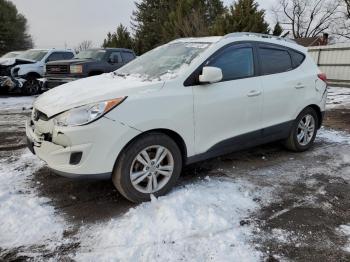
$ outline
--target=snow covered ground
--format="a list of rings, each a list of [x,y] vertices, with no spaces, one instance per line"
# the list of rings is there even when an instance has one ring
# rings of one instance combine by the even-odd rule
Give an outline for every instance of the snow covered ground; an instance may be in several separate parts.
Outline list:
[[[327,107],[328,109],[345,108],[350,108],[350,88],[333,87],[329,87],[328,92],[328,96]]]
[[[0,162],[0,247],[5,249],[10,248],[15,248],[23,246],[34,246],[45,245],[52,248],[61,237],[66,226],[62,218],[56,214],[53,207],[47,204],[50,200],[38,196],[28,182],[33,173],[42,167],[43,163],[40,161],[27,150],[21,150],[21,151],[8,157],[1,157]]]
[[[11,96],[1,97],[0,95],[0,110],[11,110],[16,109],[20,110],[25,109],[30,109],[36,97],[34,96]]]

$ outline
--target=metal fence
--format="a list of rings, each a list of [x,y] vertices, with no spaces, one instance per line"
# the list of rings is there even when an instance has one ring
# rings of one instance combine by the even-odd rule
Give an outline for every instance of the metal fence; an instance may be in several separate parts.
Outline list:
[[[330,84],[333,86],[345,86],[350,87],[350,44],[338,44],[326,46],[309,47],[309,52],[311,56],[312,56],[322,72],[326,73]]]

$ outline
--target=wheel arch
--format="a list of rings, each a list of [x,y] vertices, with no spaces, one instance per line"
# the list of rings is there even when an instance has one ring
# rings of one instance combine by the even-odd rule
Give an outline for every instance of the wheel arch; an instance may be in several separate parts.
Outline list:
[[[37,78],[41,78],[41,75],[39,73],[35,72],[30,72],[26,74],[26,78],[31,77]]]
[[[90,77],[91,76],[95,76],[103,74],[104,72],[100,70],[92,70],[94,71],[90,71],[88,75]]]
[[[315,104],[312,104],[307,107],[302,110],[304,110],[309,107],[310,108],[312,108],[317,113],[318,121],[318,129],[320,129],[322,125],[323,119],[323,115],[321,110],[319,106]]]
[[[157,133],[165,134],[166,135],[173,139],[179,148],[181,152],[183,162],[185,165],[187,158],[187,147],[183,138],[176,132],[172,130],[163,128],[158,128],[160,129],[156,129],[148,130],[139,134],[132,139],[123,147],[118,156],[115,163],[117,163],[119,158],[121,154],[131,143],[140,138],[147,135]]]

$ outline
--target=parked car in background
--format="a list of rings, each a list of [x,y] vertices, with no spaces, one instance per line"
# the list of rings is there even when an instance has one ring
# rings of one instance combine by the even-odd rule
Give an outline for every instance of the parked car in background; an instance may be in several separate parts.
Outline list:
[[[44,68],[46,63],[52,61],[69,59],[73,58],[75,54],[73,50],[59,49],[32,49],[22,53],[17,56],[10,62],[9,61],[0,63],[0,89],[4,90],[13,91],[19,91],[23,94],[28,95],[32,95],[40,93],[40,85],[38,79],[44,77]]]
[[[138,202],[150,200],[151,196],[162,196],[175,185],[184,165],[204,160],[246,148],[274,141],[283,141],[288,149],[298,152],[308,150],[313,144],[317,131],[321,127],[326,104],[327,92],[326,76],[322,74],[304,47],[284,38],[250,33],[237,33],[219,37],[192,38],[176,40],[146,53],[115,72],[73,82],[48,91],[35,101],[31,119],[27,122],[26,129],[29,148],[49,165],[54,172],[69,177],[110,177],[120,193],[131,201]]]
[[[49,89],[60,85],[66,83],[83,78],[97,75],[114,71],[136,58],[135,54],[132,50],[119,48],[107,48],[105,49],[91,49],[83,51],[78,54],[71,60],[51,62],[46,64],[46,69],[45,78],[43,81],[43,89]]]

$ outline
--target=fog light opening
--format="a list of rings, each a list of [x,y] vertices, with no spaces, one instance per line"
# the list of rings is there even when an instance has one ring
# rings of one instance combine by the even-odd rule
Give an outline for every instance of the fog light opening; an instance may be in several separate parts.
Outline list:
[[[73,152],[72,154],[71,152],[70,161],[69,163],[72,165],[78,165],[80,162],[82,158],[82,152]]]

